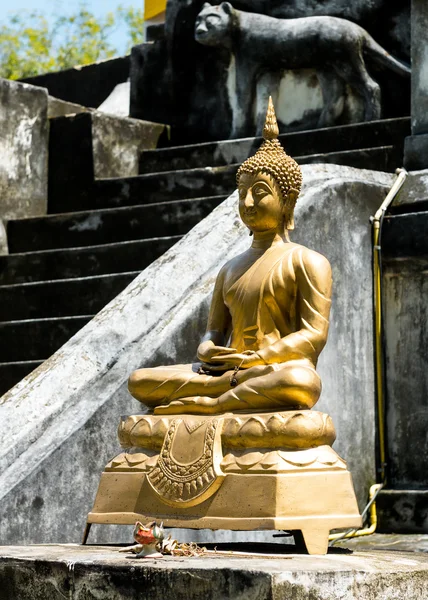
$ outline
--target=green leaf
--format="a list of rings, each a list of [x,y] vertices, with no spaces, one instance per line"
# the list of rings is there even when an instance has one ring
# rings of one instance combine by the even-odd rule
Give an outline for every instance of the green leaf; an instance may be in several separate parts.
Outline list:
[[[6,21],[0,24],[0,77],[18,79],[86,64],[113,57],[119,53],[110,41],[111,37],[118,27],[125,27],[127,43],[126,52],[134,45],[143,42],[143,10],[136,8],[119,5],[115,11],[107,13],[98,20],[83,2],[77,11],[68,15],[61,15],[49,20],[43,11],[20,11],[9,16]]]

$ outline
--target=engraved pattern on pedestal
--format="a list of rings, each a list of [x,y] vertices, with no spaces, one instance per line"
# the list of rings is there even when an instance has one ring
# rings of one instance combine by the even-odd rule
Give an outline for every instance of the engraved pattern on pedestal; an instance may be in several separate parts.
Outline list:
[[[346,470],[346,462],[338,456],[334,450],[328,446],[319,446],[321,447],[303,450],[286,449],[280,450],[271,450],[267,449],[258,451],[245,451],[234,450],[225,455],[221,463],[222,470],[226,473],[246,474],[261,473],[283,473],[301,470],[309,471],[330,470]]]
[[[178,427],[184,419],[174,419],[170,424],[164,443],[155,468],[148,474],[147,478],[154,491],[161,497],[179,503],[192,501],[203,495],[217,479],[214,467],[213,447],[216,431],[220,421],[216,419],[210,419],[208,423],[204,420],[199,421],[198,425],[189,428],[185,425],[189,432],[194,431],[205,423],[206,428],[203,449],[198,459],[190,465],[182,465],[174,459],[171,453],[175,435]]]

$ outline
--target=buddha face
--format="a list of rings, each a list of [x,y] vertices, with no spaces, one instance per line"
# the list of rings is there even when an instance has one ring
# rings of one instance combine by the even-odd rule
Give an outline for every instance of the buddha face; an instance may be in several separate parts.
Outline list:
[[[260,232],[281,229],[284,221],[284,216],[285,212],[279,187],[274,178],[267,174],[261,173],[252,174],[244,173],[240,176],[238,189],[239,193],[239,210],[240,216],[244,224],[253,232]]]

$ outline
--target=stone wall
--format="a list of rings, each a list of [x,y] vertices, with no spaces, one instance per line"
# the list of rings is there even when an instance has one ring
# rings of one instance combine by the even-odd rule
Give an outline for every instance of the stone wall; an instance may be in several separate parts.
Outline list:
[[[7,246],[2,221],[12,218],[35,216],[46,214],[47,207],[48,159],[48,95],[47,90],[9,80],[0,79],[0,253],[7,253]]]
[[[245,249],[251,241],[237,214],[235,193],[165,254],[151,265],[58,352],[3,397],[0,402],[0,543],[78,542],[95,495],[100,474],[108,460],[119,451],[116,432],[120,414],[142,413],[142,407],[129,396],[126,387],[127,375],[137,367],[191,361],[205,325],[208,304],[216,274],[224,262]],[[374,406],[370,216],[380,204],[393,179],[393,175],[330,165],[303,166],[304,187],[296,212],[296,230],[292,238],[325,254],[333,264],[334,294],[329,342],[320,359],[319,370],[323,379],[323,394],[316,408],[331,413],[338,431],[337,451],[348,460],[361,506],[366,502],[368,488],[375,480],[374,438],[375,434]],[[91,535],[91,540],[116,541],[129,539],[129,530],[98,526]]]
[[[427,355],[428,339],[428,256],[423,257],[410,257],[387,261],[384,266],[384,291],[387,387],[387,416],[389,481],[392,487],[398,489],[428,489],[427,467],[428,449],[428,359]]]
[[[40,86],[47,89],[50,95],[63,100],[89,107],[96,108],[108,97],[117,84],[124,82],[129,78],[130,56],[123,56],[87,65],[74,67],[62,71],[47,73],[21,80],[35,86]]]
[[[400,490],[424,491],[427,496],[428,482],[426,466],[428,458],[428,304],[428,241],[427,237],[428,215],[426,198],[428,194],[428,170],[410,173],[390,215],[383,221],[381,241],[383,257],[383,293],[385,348],[387,463],[390,487]],[[415,511],[412,527],[428,529],[427,501],[412,503]],[[408,504],[394,518],[409,526],[411,512]]]

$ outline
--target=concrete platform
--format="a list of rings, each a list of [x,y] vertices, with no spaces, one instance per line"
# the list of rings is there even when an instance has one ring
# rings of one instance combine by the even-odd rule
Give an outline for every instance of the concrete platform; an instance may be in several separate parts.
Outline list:
[[[332,548],[327,556],[309,556],[293,554],[294,546],[277,543],[278,552],[268,554],[263,552],[263,545],[259,545],[261,551],[244,553],[240,548],[238,552],[219,551],[200,558],[187,558],[137,559],[130,555],[118,553],[118,547],[65,545],[15,546],[0,546],[0,599],[5,600],[99,600],[143,599],[158,600],[245,600],[416,600],[428,598],[428,559],[425,554],[414,552],[366,551]],[[272,544],[268,548],[270,553],[274,549]]]
[[[346,540],[340,540],[333,545],[338,548],[347,548],[354,551],[371,550],[428,553],[428,534],[387,534],[377,533],[372,535],[353,538]]]

